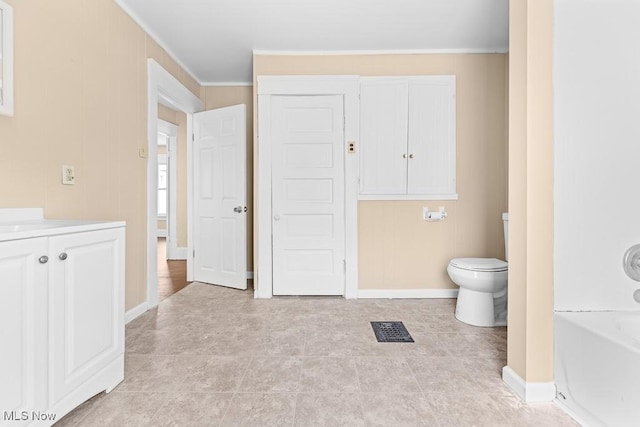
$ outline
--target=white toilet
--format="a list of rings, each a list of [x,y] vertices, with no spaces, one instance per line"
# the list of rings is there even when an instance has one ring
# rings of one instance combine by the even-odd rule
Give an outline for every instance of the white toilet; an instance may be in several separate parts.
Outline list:
[[[452,281],[460,287],[456,307],[455,316],[458,320],[471,325],[489,327],[507,325],[507,282],[508,266],[507,262],[494,258],[457,258],[451,260],[447,268],[448,274]],[[503,214],[505,250],[505,258],[507,258],[508,224],[508,213]]]

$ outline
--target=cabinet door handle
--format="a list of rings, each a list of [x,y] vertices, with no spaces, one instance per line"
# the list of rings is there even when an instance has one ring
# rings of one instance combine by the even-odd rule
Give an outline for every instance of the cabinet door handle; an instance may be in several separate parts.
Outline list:
[[[63,261],[66,260],[68,256],[67,253],[63,252],[59,255],[59,259]]]
[[[412,159],[414,158],[414,155],[413,154],[409,154],[409,158]]]
[[[408,157],[406,153],[405,154],[404,153],[402,157],[405,159]]]
[[[47,263],[49,259],[48,256],[44,255],[42,256],[38,259],[39,263],[43,264]]]

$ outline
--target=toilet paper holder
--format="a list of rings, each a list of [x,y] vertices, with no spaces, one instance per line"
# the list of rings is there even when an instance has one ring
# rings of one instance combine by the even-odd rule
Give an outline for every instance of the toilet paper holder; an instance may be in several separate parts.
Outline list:
[[[423,210],[423,219],[430,222],[441,221],[445,220],[447,216],[447,212],[446,212],[444,207],[439,207],[439,211],[429,211],[429,207],[424,207]]]

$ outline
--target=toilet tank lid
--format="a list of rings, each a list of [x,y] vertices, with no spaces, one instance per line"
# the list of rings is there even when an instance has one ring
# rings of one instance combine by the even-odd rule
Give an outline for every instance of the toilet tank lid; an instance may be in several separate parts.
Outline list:
[[[450,265],[460,268],[468,270],[477,271],[504,271],[508,269],[508,263],[504,261],[494,258],[457,258],[450,261]]]

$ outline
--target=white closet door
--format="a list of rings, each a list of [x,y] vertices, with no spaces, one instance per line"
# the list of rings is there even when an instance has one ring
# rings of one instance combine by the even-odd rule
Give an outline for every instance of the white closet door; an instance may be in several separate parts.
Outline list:
[[[345,280],[344,264],[345,254],[344,133],[343,96],[272,96],[272,205],[273,295],[343,295]]]
[[[407,186],[407,130],[408,84],[406,79],[399,80],[389,79],[363,78],[361,86],[361,133],[360,156],[360,194],[406,194]]]
[[[416,80],[409,82],[409,110],[408,143],[409,158],[408,165],[408,180],[407,195],[456,195],[456,145],[455,76],[431,76],[427,79]]]

